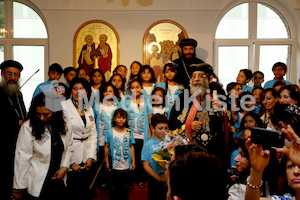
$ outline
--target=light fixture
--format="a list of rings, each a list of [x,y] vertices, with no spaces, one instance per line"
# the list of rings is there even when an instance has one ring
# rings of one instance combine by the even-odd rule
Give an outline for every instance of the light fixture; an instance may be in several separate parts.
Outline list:
[[[7,31],[6,32],[5,28],[0,28],[0,34],[5,34]]]

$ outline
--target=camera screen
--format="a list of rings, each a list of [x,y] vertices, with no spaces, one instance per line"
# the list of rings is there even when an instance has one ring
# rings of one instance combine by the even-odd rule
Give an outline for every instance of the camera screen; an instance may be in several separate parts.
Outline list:
[[[252,129],[251,134],[251,142],[256,144],[260,144],[262,145],[264,149],[275,148],[280,148],[284,146],[285,134],[279,131],[274,131],[256,127]]]

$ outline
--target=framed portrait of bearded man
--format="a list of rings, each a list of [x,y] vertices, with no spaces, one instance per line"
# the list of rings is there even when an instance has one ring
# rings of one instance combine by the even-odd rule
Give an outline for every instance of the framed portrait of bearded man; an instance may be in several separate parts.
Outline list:
[[[181,51],[179,44],[182,39],[189,38],[185,30],[181,25],[176,22],[169,20],[161,20],[156,22],[149,26],[144,35],[143,40],[143,63],[151,66],[154,72],[157,81],[163,81],[162,74],[164,65],[169,62],[173,61],[180,57]]]
[[[77,30],[74,36],[73,45],[73,66],[76,68],[81,67],[85,69],[88,75],[95,69],[99,68],[104,74],[106,80],[108,80],[111,75],[111,73],[118,64],[119,66],[119,37],[117,32],[114,27],[110,24],[104,21],[100,20],[91,20],[81,25]]]

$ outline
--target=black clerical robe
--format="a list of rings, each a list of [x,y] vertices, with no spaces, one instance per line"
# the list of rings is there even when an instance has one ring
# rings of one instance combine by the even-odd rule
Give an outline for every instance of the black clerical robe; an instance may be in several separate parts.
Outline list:
[[[186,59],[180,58],[179,58],[173,61],[176,64],[177,68],[177,74],[179,75],[178,82],[180,82],[185,88],[189,88],[190,81],[191,73],[190,65],[193,64],[205,63],[200,59],[195,57],[193,57],[189,59],[185,58]]]
[[[192,139],[200,146],[207,150],[207,152],[215,155],[223,161],[225,161],[226,154],[227,150],[228,136],[225,132],[225,129],[229,127],[225,125],[226,121],[226,112],[215,112],[212,110],[208,110],[204,109],[201,111],[198,110],[193,120],[198,120],[203,123],[202,128],[199,132],[192,132]],[[189,102],[190,103],[184,102],[188,99],[184,97],[184,93],[182,93],[176,101],[181,104],[176,109],[176,102],[173,107],[170,114],[169,123],[169,127],[170,131],[174,134],[180,134],[187,131],[187,120],[189,116],[191,109],[193,105],[193,101]]]
[[[13,169],[14,155],[17,137],[18,137],[18,133],[20,128],[19,124],[19,120],[24,120],[26,116],[26,110],[23,99],[22,93],[18,91],[17,95],[9,96],[0,88],[0,129],[2,145],[1,145],[1,152],[2,166],[4,170],[3,172],[4,176],[1,180],[3,184],[1,187],[4,192],[0,192],[0,199],[8,199],[10,196],[12,187]]]

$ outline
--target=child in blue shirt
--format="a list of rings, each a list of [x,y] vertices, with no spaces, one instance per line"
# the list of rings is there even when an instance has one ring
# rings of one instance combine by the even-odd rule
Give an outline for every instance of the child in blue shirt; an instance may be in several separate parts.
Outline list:
[[[285,78],[282,78],[286,75],[287,69],[287,68],[286,64],[285,64],[281,62],[278,62],[274,64],[272,68],[272,71],[274,75],[274,79],[267,81],[264,86],[264,89],[271,88],[272,88],[275,82],[280,81],[284,82],[287,86],[288,85],[292,83],[283,79]]]
[[[152,139],[145,143],[144,147],[143,147],[141,160],[143,161],[143,165],[144,169],[150,176],[150,180],[148,186],[148,196],[149,200],[166,200],[166,195],[167,189],[165,183],[166,178],[165,175],[165,169],[159,165],[159,163],[155,161],[152,157],[153,154],[161,149],[161,143],[164,141],[165,135],[168,131],[168,121],[165,115],[158,114],[154,114],[151,119],[151,129],[154,134],[154,136]]]
[[[52,81],[56,81],[55,83],[57,84],[57,80],[59,80],[63,72],[63,70],[60,64],[56,63],[55,63],[51,65],[50,66],[48,71],[48,75],[49,79],[45,82],[42,83],[38,85],[33,94],[33,98],[38,95],[38,94],[43,92],[46,93],[52,93],[54,88],[56,88],[58,85],[53,85]]]
[[[241,69],[236,79],[236,82],[240,84],[242,87],[242,92],[247,91],[252,92],[252,87],[248,86],[247,83],[252,79],[253,75],[252,76],[252,71],[248,69]]]
[[[156,81],[153,69],[148,65],[143,65],[140,70],[139,73],[138,78],[139,76],[142,80],[143,93],[143,97],[147,100],[149,100],[151,94],[153,90],[156,85],[155,83]]]
[[[110,167],[109,157],[105,157],[106,169],[112,169],[111,179],[112,181],[109,200],[129,199],[130,172],[130,170],[135,170],[135,160],[134,147],[135,141],[133,136],[127,128],[128,127],[127,118],[127,112],[122,109],[117,109],[114,113],[112,122],[113,128],[108,131],[105,137],[105,141],[104,154],[105,156],[110,150],[111,160],[111,165]]]
[[[254,86],[252,91],[252,95],[253,95],[256,101],[254,112],[258,114],[261,108],[261,103],[260,94],[262,93],[263,89],[261,86]]]
[[[140,161],[141,157],[142,148],[145,143],[150,139],[149,130],[149,126],[148,115],[150,114],[150,110],[151,106],[147,100],[143,98],[142,91],[143,87],[142,80],[137,78],[132,80],[129,84],[130,91],[131,95],[130,98],[126,98],[124,102],[123,101],[121,105],[123,109],[127,111],[128,115],[128,119],[129,129],[133,135],[136,141],[135,148],[136,167],[135,174],[136,172],[135,181],[140,189],[146,188],[145,187],[146,175],[142,165]]]
[[[159,87],[155,87],[152,93],[150,100],[152,101],[148,102],[152,104],[152,105],[150,108],[150,112],[148,113],[148,117],[149,121],[151,121],[152,115],[157,114],[157,113],[165,115],[168,117],[169,113],[170,113],[170,109],[167,107],[165,107],[165,91],[164,89]],[[150,137],[151,139],[153,136],[151,129],[149,129]]]
[[[77,74],[77,73],[75,68],[73,67],[68,67],[63,70],[64,78],[66,80],[66,84],[64,84],[68,87],[66,88],[69,88],[70,84],[74,77],[75,78]]]
[[[164,89],[166,93],[166,98],[167,102],[166,107],[167,108],[170,110],[171,110],[174,104],[176,99],[183,91],[183,86],[178,83],[177,71],[177,67],[172,63],[167,63],[164,67],[163,72],[164,76],[166,79],[166,81],[158,83],[156,87],[160,87]]]
[[[245,114],[241,121],[240,128],[239,132],[234,133],[235,141],[235,143],[238,143],[238,140],[242,139],[246,139],[251,136],[251,132],[250,130],[255,127],[262,127],[263,125],[259,115],[257,113],[253,112],[250,112]],[[231,166],[235,166],[236,162],[234,159],[237,155],[238,153],[238,149],[236,149],[232,152],[231,157],[231,162],[230,160]]]
[[[104,83],[101,87],[99,93],[100,95],[95,96],[93,107],[97,133],[98,134],[97,141],[98,141],[97,146],[97,161],[96,165],[100,166],[100,163],[103,161],[104,157],[105,136],[113,127],[112,123],[113,115],[116,109],[118,108],[119,104],[120,97],[117,88],[111,83]],[[101,170],[99,176],[99,185],[104,188],[106,185],[108,180],[107,175],[107,173],[105,173],[105,170]],[[99,98],[98,100],[95,98]]]
[[[104,139],[106,134],[112,127],[112,123],[113,115],[115,111],[119,106],[119,104],[120,98],[119,93],[115,86],[111,83],[107,82],[109,83],[104,83],[100,89],[100,103],[95,102],[93,106],[94,113],[96,125],[96,129],[98,134],[98,151],[102,149],[101,155],[102,153],[103,155]],[[103,160],[102,154],[101,156],[98,160]]]
[[[256,86],[262,87],[262,83],[264,82],[264,76],[263,72],[259,71],[255,71],[253,74],[253,80],[254,84],[253,88]]]

